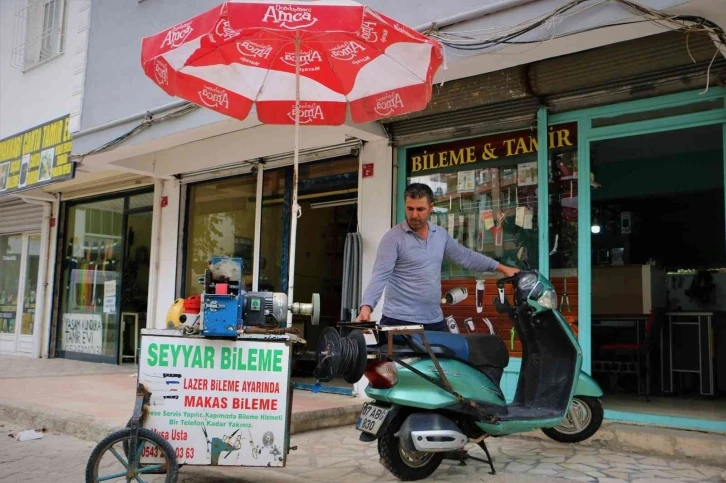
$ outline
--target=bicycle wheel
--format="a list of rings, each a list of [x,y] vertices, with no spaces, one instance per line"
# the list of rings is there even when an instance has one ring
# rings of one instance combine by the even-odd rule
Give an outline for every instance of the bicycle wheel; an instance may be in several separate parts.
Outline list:
[[[102,481],[121,481],[143,483],[176,483],[178,478],[178,466],[173,449],[169,443],[156,433],[144,428],[138,428],[137,453],[131,466],[123,450],[124,446],[128,447],[131,436],[131,429],[127,428],[113,433],[102,440],[94,449],[89,458],[86,469],[86,483],[98,483]],[[157,462],[138,468],[142,456],[153,457]],[[164,475],[154,475],[150,473],[163,469]]]

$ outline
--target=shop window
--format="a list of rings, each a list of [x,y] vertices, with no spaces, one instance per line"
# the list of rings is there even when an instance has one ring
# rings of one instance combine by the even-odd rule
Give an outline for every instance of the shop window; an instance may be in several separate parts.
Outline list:
[[[130,211],[147,208],[152,208],[153,204],[154,192],[149,192],[133,196],[129,198],[129,209]]]
[[[123,236],[123,222],[124,198],[67,206],[65,226],[65,241],[62,247],[62,289],[57,349],[61,351],[91,355],[97,357],[114,357],[116,348],[118,323],[116,297],[120,291]]]
[[[721,109],[724,109],[724,98],[692,103],[685,105],[640,112],[629,113],[616,116],[593,119],[591,124],[593,128],[612,126],[640,121],[651,120],[675,116]]]
[[[133,359],[140,330],[146,326],[151,243],[152,208],[149,204],[133,203],[134,199],[153,199],[150,192],[139,196],[135,195],[65,204],[62,230],[63,240],[59,249],[61,261],[60,303],[58,316],[57,349],[63,357],[116,363],[121,355]],[[30,239],[31,253],[33,245]]]
[[[560,269],[577,269],[578,263],[578,159],[576,142],[571,146],[565,145],[553,148],[548,152],[549,182],[549,252],[551,277],[567,276],[566,272],[559,272]],[[552,126],[549,131],[558,131],[561,126]]]
[[[25,276],[20,333],[23,335],[33,335],[34,329],[36,300],[36,290],[38,283],[38,277],[40,256],[41,236],[38,234],[28,236],[28,247],[26,255]]]
[[[186,251],[185,296],[201,293],[203,287],[199,280],[204,274],[212,257],[222,256],[243,258],[243,285],[246,290],[252,290],[253,251],[255,231],[256,191],[256,176],[250,175],[239,178],[216,180],[195,185],[190,188],[187,227]]]
[[[286,270],[283,264],[287,262],[283,258],[283,250],[289,237],[289,219],[291,196],[285,199],[286,183],[287,176],[292,181],[292,174],[287,168],[264,171],[261,230],[259,290],[286,291],[287,287],[282,280],[282,275]]]
[[[0,334],[16,334],[16,321],[19,292],[21,261],[23,239],[22,235],[0,236]]]
[[[287,291],[288,254],[290,209],[292,180],[292,166],[264,171],[261,234],[260,269],[259,290]],[[298,199],[304,213],[298,223],[298,251],[307,241],[309,236],[323,236],[315,229],[310,229],[318,222],[324,222],[319,210],[320,204],[340,205],[340,198],[351,199],[357,197],[358,158],[352,157],[301,164],[299,168]],[[298,283],[296,289],[296,298],[307,296],[307,285]],[[300,260],[303,265],[296,263],[296,276],[309,276],[304,271],[304,260]],[[355,231],[356,227],[354,223],[351,230]]]
[[[519,265],[516,255],[519,248],[526,247],[531,266],[538,267],[538,173],[536,132],[527,130],[407,150],[407,184],[419,182],[431,187],[435,195],[434,208],[430,221],[442,227],[462,245],[511,266]],[[575,146],[576,141],[576,125],[566,125],[550,133],[550,148]],[[442,279],[472,278],[481,275],[445,261],[443,266]]]

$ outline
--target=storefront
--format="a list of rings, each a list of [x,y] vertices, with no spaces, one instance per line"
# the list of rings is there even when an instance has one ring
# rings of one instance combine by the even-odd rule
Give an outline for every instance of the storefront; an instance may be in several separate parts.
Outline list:
[[[288,155],[202,173],[190,173],[182,176],[180,229],[178,243],[177,292],[181,298],[198,295],[202,288],[200,282],[211,258],[218,256],[240,257],[243,261],[243,289],[288,293],[289,272],[290,221],[293,173]],[[296,246],[294,300],[308,302],[315,292],[320,295],[321,305],[320,325],[313,326],[303,317],[293,319],[293,325],[305,335],[310,353],[296,358],[295,374],[308,383],[314,367],[314,353],[319,332],[324,328],[336,324],[340,319],[342,299],[345,244],[348,234],[358,231],[359,142],[350,142],[345,145],[303,153],[299,169],[298,202],[301,207]],[[346,384],[349,393],[351,385]]]
[[[71,142],[68,130],[69,116],[65,116],[0,140],[0,353],[36,357],[40,356],[46,308],[48,257],[51,215],[55,198],[42,192],[39,188],[74,178],[75,170],[68,157],[71,150]]]
[[[56,285],[59,289],[54,300],[53,341],[56,357],[105,363],[134,362],[140,330],[146,326],[149,288],[154,193],[152,188],[134,190],[62,202],[56,259]]]
[[[38,294],[38,282],[43,212],[42,206],[28,204],[20,200],[0,200],[0,310],[0,353],[31,356],[37,348],[37,343],[34,337],[36,333],[36,318],[35,313]]]
[[[526,246],[532,265],[550,276],[558,292],[559,309],[577,332],[583,349],[585,370],[593,375],[605,390],[604,404],[607,418],[695,429],[726,430],[726,322],[722,316],[724,275],[726,271],[726,217],[724,213],[724,133],[726,129],[726,90],[712,87],[706,92],[698,90],[553,115],[540,108],[536,129],[498,133],[431,144],[401,147],[398,152],[398,194],[411,182],[425,182],[437,194],[432,219],[465,246],[509,264],[516,264],[515,252]],[[477,332],[490,332],[485,317],[508,346],[513,357],[502,381],[504,393],[513,398],[522,353],[517,338],[510,335],[511,324],[487,303],[483,313],[477,313],[473,302],[443,311],[455,317],[462,332],[470,331],[467,319],[471,318]],[[461,284],[474,291],[475,278],[485,278],[488,300],[495,294],[493,278],[444,264],[442,289]],[[400,194],[397,201],[399,222],[404,218]]]

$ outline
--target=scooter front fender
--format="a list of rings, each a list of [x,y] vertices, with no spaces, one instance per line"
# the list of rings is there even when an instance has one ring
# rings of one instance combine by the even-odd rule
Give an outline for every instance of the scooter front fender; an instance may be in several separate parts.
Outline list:
[[[603,396],[603,392],[598,384],[590,375],[586,373],[581,371],[577,380],[574,393],[575,396],[586,396],[598,398]]]

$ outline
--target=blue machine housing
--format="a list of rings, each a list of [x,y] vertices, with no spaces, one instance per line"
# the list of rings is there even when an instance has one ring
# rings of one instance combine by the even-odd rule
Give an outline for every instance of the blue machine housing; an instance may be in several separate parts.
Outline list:
[[[205,276],[204,289],[202,296],[203,323],[201,333],[205,337],[222,337],[237,338],[237,330],[243,326],[242,320],[245,296],[245,292],[241,289],[241,280],[215,280],[210,276]],[[241,279],[242,269],[242,258],[213,257],[210,265],[215,266],[218,262],[228,261],[236,265]],[[230,283],[229,294],[215,294],[215,287],[217,283]]]

